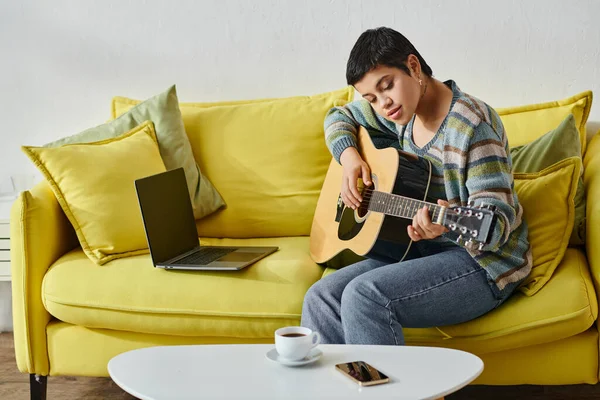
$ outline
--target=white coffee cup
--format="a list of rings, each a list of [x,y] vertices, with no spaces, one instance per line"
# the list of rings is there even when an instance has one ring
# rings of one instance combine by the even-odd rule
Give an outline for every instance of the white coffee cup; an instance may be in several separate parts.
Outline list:
[[[275,344],[277,352],[280,357],[290,360],[301,360],[307,356],[311,349],[315,348],[320,342],[320,334],[308,328],[295,326],[281,328],[275,331]]]

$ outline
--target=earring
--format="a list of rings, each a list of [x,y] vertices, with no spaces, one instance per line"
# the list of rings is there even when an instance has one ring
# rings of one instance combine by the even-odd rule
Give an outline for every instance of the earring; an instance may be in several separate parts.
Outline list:
[[[420,78],[419,81],[420,87],[422,85],[422,81]]]

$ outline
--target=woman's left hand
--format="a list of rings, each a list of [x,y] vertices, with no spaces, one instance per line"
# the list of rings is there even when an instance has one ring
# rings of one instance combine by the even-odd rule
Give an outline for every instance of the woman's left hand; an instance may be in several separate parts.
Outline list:
[[[438,237],[449,230],[442,225],[432,223],[429,213],[428,207],[423,208],[418,210],[416,215],[413,218],[412,225],[407,226],[408,235],[414,242],[425,239],[432,239]],[[438,200],[438,205],[446,207],[450,207],[448,201]]]

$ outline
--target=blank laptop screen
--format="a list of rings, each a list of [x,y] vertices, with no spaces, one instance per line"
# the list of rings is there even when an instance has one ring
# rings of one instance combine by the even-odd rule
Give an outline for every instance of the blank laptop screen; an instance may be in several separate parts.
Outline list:
[[[159,264],[192,249],[198,245],[198,235],[184,172],[182,168],[173,170],[137,180],[135,183],[149,246],[154,264]]]

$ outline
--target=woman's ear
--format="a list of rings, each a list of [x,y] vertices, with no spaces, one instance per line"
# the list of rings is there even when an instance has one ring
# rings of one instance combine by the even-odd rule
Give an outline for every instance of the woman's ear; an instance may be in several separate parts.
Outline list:
[[[407,59],[407,64],[409,68],[413,77],[418,78],[421,74],[421,68],[420,63],[418,59],[418,57],[413,54],[410,54]]]

